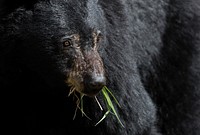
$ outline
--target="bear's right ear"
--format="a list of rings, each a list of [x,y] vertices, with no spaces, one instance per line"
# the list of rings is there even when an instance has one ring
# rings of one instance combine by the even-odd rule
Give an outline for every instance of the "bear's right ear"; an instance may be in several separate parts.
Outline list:
[[[17,9],[22,7],[29,10],[30,8],[31,10],[34,6],[39,0],[0,0],[0,17],[5,16],[13,12]]]
[[[21,45],[20,43],[23,37],[27,35],[22,31],[26,30],[25,26],[30,20],[32,16],[32,11],[28,11],[24,8],[17,8],[19,9],[15,9],[15,11],[11,13],[6,15],[7,16],[0,17],[0,57],[4,57],[9,56],[9,57],[13,56],[14,57],[16,53],[20,54],[17,50],[21,50]]]
[[[6,88],[10,85],[9,81],[10,82],[17,79],[15,79],[18,74],[19,70],[17,62],[17,57],[16,57],[18,52],[17,47],[16,49],[18,37],[15,32],[17,31],[13,29],[10,24],[8,25],[9,24],[4,25],[4,22],[3,24],[1,20],[0,23],[0,89],[2,88],[3,90],[4,86]]]
[[[10,30],[13,28],[10,28],[5,25],[0,24],[0,57],[2,58],[9,54],[10,53],[11,53],[14,48],[17,37],[16,35],[15,37],[16,33],[15,35],[13,30]]]
[[[16,43],[19,39],[19,37],[21,29],[22,28],[24,27],[24,23],[23,21],[26,16],[26,10],[23,8],[18,8],[20,9],[16,9],[15,12],[13,12],[4,16],[0,18],[0,56],[4,55],[8,53],[14,48]]]

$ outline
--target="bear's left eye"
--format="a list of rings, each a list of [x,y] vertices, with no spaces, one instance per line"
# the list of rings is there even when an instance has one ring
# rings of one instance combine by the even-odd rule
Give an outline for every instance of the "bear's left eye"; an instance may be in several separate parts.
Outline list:
[[[63,46],[64,48],[68,47],[72,45],[72,43],[70,39],[68,39],[63,42]]]

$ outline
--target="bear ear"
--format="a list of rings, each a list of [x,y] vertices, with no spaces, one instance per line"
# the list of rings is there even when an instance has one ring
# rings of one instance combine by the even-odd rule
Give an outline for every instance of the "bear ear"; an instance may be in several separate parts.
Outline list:
[[[0,41],[0,57],[4,57],[10,53],[11,53],[15,45],[16,40],[14,39],[17,39],[17,36],[13,36],[16,35],[9,30],[4,27],[7,27],[1,24],[0,25],[0,36],[1,34]]]
[[[34,6],[34,4],[38,2],[40,0],[0,0],[0,17],[4,16],[13,12],[18,8],[32,9]]]
[[[21,28],[23,28],[24,24],[23,20],[25,15],[25,12],[26,10],[22,8],[18,8],[20,9],[16,9],[15,12],[13,12],[5,16],[1,17],[0,18],[0,51],[0,56],[5,55],[11,52],[11,51],[15,46],[19,40],[20,39],[19,36],[21,32]]]
[[[18,36],[14,36],[16,35],[14,33],[10,33],[12,32],[4,26],[6,25],[2,25],[0,21],[0,86],[2,86],[1,88],[5,86],[7,87],[7,83],[10,82],[15,79],[15,77],[19,72],[19,68],[18,64],[16,60],[18,59],[17,54],[19,50],[18,50],[17,46],[17,42]]]

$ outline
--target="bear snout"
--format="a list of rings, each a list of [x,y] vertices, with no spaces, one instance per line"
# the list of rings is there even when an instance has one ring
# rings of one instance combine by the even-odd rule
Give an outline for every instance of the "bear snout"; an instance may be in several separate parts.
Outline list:
[[[92,49],[90,50],[85,51],[77,50],[76,52],[76,56],[74,60],[73,61],[72,68],[67,77],[66,82],[68,85],[72,87],[70,91],[70,94],[75,91],[85,95],[88,96],[93,97],[98,94],[99,91],[106,85],[106,81],[104,65],[102,60],[97,51]]]

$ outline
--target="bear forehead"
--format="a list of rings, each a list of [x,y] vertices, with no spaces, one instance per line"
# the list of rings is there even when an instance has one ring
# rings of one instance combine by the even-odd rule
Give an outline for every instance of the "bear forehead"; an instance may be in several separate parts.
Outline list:
[[[34,21],[44,25],[47,24],[54,25],[54,27],[64,28],[64,29],[72,31],[75,30],[81,30],[83,27],[84,29],[91,28],[95,28],[99,27],[102,20],[103,13],[98,5],[97,0],[86,0],[82,1],[78,0],[66,0],[64,1],[52,0],[50,1],[41,1],[35,4],[33,11],[33,17]]]

